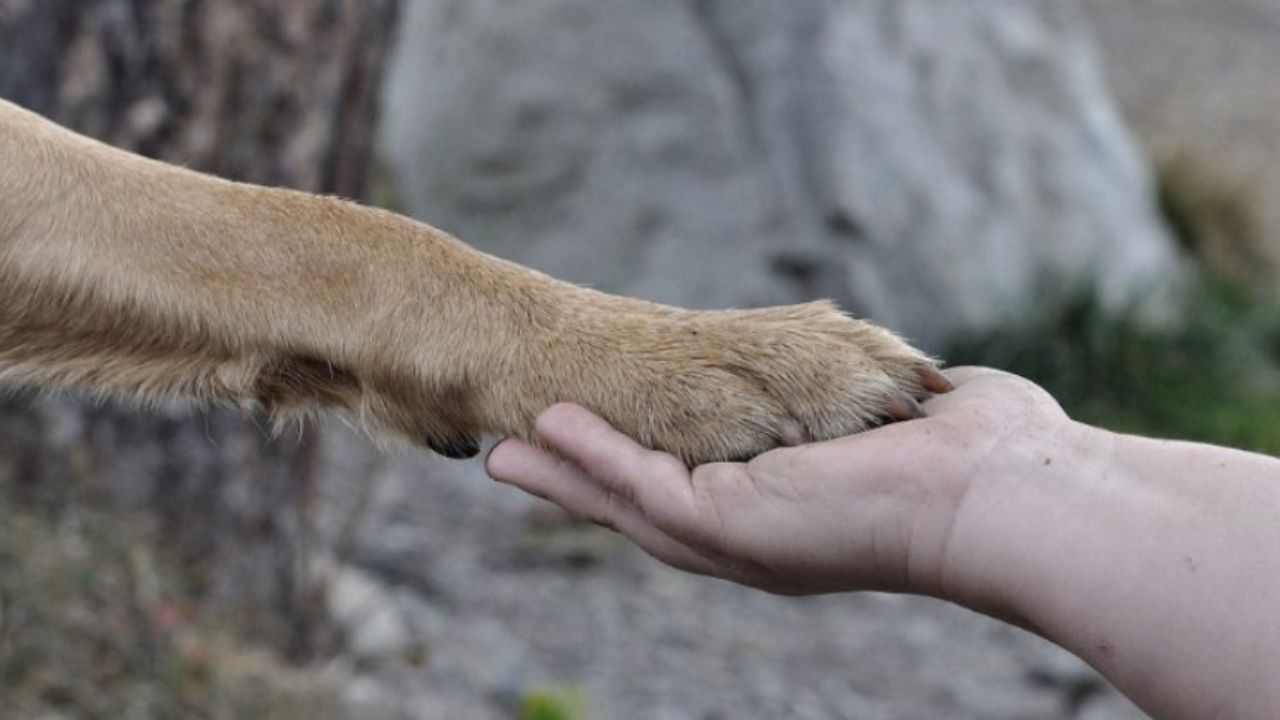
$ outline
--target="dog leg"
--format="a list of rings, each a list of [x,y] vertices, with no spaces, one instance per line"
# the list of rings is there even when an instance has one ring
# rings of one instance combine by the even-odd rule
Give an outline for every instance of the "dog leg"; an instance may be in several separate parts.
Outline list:
[[[581,402],[651,447],[671,451],[690,463],[749,456],[783,443],[824,439],[865,429],[887,417],[909,417],[918,410],[914,400],[946,385],[930,360],[881,328],[845,316],[826,304],[747,311],[695,312],[596,293],[481,253],[422,223],[337,199],[230,182],[132,155],[73,133],[0,100],[0,364],[0,380],[43,388],[73,387],[150,401],[177,399],[264,407],[279,416],[326,406],[346,408],[375,431],[399,434],[454,458],[476,454],[482,434],[530,434],[535,415],[557,401]]]

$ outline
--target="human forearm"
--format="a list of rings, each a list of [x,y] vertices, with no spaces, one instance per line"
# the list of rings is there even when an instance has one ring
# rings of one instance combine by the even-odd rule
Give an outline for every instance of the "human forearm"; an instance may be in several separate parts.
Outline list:
[[[958,516],[951,551],[953,574],[964,578],[952,588],[962,602],[1030,626],[1083,657],[1150,713],[1161,718],[1271,718],[1280,713],[1280,691],[1274,679],[1280,664],[1280,460],[1220,448],[1123,436],[1071,424],[1046,443],[975,483]]]

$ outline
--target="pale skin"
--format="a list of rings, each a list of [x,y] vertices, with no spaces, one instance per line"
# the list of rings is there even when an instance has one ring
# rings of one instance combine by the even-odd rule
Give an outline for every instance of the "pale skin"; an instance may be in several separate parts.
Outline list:
[[[1162,720],[1280,718],[1280,460],[1230,449],[1116,434],[1071,421],[1051,397],[1028,381],[992,370],[968,368],[949,371],[957,390],[926,402],[928,417],[829,442],[775,450],[744,464],[709,464],[690,470],[672,456],[644,449],[589,412],[571,404],[555,406],[537,418],[536,439],[551,452],[519,439],[506,440],[493,450],[486,466],[493,477],[563,506],[576,515],[616,529],[666,564],[778,593],[799,595],[866,590],[900,592],[938,597],[1025,627],[1069,649],[1091,664],[1149,714]]]

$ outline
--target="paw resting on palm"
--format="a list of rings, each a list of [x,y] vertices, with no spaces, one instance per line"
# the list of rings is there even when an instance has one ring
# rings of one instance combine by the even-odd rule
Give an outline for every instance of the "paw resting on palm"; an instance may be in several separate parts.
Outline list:
[[[533,414],[555,402],[575,402],[588,407],[643,444],[676,455],[689,464],[745,459],[773,448],[849,435],[886,422],[921,416],[919,399],[950,388],[933,361],[888,331],[843,314],[826,302],[747,311],[647,313],[638,308],[616,311],[558,337],[548,349],[558,359],[559,369],[544,367],[536,375],[554,390],[531,412],[524,413],[521,432],[528,435]]]

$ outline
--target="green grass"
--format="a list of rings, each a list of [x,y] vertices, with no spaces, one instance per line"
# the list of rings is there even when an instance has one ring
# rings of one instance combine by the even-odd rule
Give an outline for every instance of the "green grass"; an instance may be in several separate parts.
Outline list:
[[[1060,312],[1027,326],[959,344],[944,355],[952,365],[981,364],[1009,370],[1043,385],[1078,420],[1121,431],[1220,444],[1280,455],[1280,309],[1232,286],[1220,285],[1205,289],[1189,304],[1185,319],[1176,329],[1154,330],[1122,317],[1111,316],[1089,300],[1076,301]]]
[[[1275,291],[1278,268],[1263,249],[1266,245],[1255,189],[1216,170],[1211,160],[1187,154],[1157,161],[1157,202],[1173,236],[1205,277],[1197,294],[1187,302],[1177,326],[1161,331],[1103,310],[1084,293],[1062,310],[1028,324],[964,342],[943,353],[952,365],[981,364],[1009,370],[1042,384],[1076,419],[1116,430],[1232,446],[1280,455],[1280,294]]]
[[[521,698],[518,709],[518,720],[582,720],[585,716],[585,701],[580,691],[573,689],[535,689],[529,691]]]

